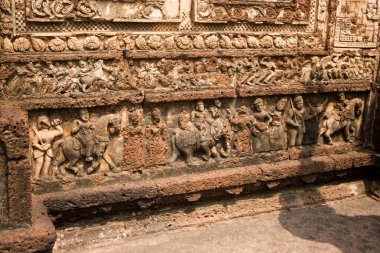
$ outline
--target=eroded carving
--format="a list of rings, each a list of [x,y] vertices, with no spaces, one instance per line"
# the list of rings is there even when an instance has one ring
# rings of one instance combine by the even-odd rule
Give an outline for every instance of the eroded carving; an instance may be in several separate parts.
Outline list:
[[[324,57],[261,57],[239,58],[201,58],[189,60],[176,60],[172,59],[150,60],[106,61],[100,60],[94,61],[84,60],[65,63],[57,62],[39,62],[24,64],[1,64],[0,69],[0,80],[2,84],[1,93],[6,96],[38,96],[52,94],[101,92],[101,91],[138,90],[176,91],[183,90],[218,89],[232,89],[236,87],[247,88],[265,86],[287,87],[304,85],[322,85],[326,83],[343,83],[348,84],[353,83],[372,82],[377,61],[372,57],[356,55],[334,55]]]
[[[380,14],[379,9],[379,0],[344,0],[339,2],[337,9],[337,16],[335,36],[335,41],[334,45],[337,47],[366,48],[374,48],[377,46],[379,21]]]
[[[144,149],[145,135],[145,121],[141,110],[137,109],[133,109],[129,111],[129,123],[127,127],[123,129],[122,134],[124,138],[124,149],[122,167],[123,170],[134,171],[144,166],[145,164],[145,153]]]
[[[364,101],[360,98],[346,99],[344,92],[338,94],[338,101],[334,103],[332,102],[326,111],[324,115],[319,135],[324,137],[325,141],[332,146],[333,142],[331,135],[339,131],[342,131],[344,140],[348,142],[353,143],[359,139],[359,130],[360,118],[363,111]]]
[[[167,163],[168,157],[168,136],[166,123],[162,122],[160,109],[154,108],[151,113],[151,124],[148,125],[146,129],[147,147],[147,154],[146,159],[148,165],[163,165]]]
[[[244,22],[267,23],[295,23],[299,24],[308,20],[311,1],[307,0],[294,0],[275,1],[269,0],[258,2],[260,1],[230,1],[208,0],[195,0],[195,14],[197,22]]]

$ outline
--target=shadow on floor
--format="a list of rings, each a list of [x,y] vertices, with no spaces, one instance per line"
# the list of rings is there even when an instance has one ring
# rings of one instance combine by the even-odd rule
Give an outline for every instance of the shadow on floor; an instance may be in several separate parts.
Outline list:
[[[380,216],[370,215],[350,215],[349,209],[353,207],[358,208],[353,200],[351,206],[346,206],[336,210],[329,206],[325,205],[318,207],[295,210],[290,211],[285,209],[279,214],[279,221],[283,228],[292,233],[295,236],[307,240],[330,244],[334,246],[343,253],[366,252],[380,252]],[[308,192],[304,194],[300,194],[298,201],[306,204],[310,202],[310,196],[316,196],[317,198],[324,199],[316,189],[314,192]],[[284,206],[291,201],[287,195],[281,195],[281,201]],[[380,202],[374,200],[371,204],[380,204]],[[366,210],[364,205],[362,210]],[[373,236],[368,237],[369,234]],[[345,215],[339,213],[345,213]]]

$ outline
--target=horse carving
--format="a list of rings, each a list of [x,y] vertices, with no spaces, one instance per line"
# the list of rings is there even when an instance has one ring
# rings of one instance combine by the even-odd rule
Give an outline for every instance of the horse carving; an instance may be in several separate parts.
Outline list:
[[[332,109],[326,112],[321,125],[319,136],[323,136],[329,145],[333,145],[332,137],[330,136],[339,131],[343,131],[343,136],[345,140],[350,143],[354,143],[357,136],[356,137],[357,128],[356,124],[360,117],[362,113],[363,107],[363,100],[359,98],[355,98],[350,100],[345,100],[344,94],[340,94],[340,102],[335,105]]]
[[[120,170],[116,167],[115,163],[108,155],[104,156],[108,148],[109,140],[115,135],[119,135],[121,128],[121,120],[118,114],[110,114],[100,117],[99,119],[94,125],[92,139],[93,144],[87,154],[85,154],[84,149],[78,142],[80,142],[76,136],[71,135],[55,143],[55,147],[56,153],[55,158],[52,164],[53,172],[54,174],[58,173],[60,175],[66,175],[70,172],[75,175],[82,176],[86,173],[91,174],[97,170],[102,160],[104,160],[108,163],[111,170],[116,171]],[[86,156],[90,154],[91,160],[87,161]],[[78,166],[79,161],[83,161],[83,166]]]

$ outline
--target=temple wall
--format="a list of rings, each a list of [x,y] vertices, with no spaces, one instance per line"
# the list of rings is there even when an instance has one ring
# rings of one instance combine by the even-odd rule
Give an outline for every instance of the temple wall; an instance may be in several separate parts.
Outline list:
[[[191,202],[199,200],[204,192],[220,190],[232,195],[253,192],[258,183],[270,188],[280,185],[282,180],[300,178],[306,182],[313,182],[322,173],[340,175],[346,171],[374,165],[373,155],[378,139],[377,82],[379,55],[378,47],[380,7],[378,0],[267,0],[263,1],[219,0],[130,0],[0,0],[0,139],[4,145],[0,160],[0,213],[1,223],[21,225],[31,223],[33,198],[41,199],[49,211],[56,212],[130,202],[141,208],[152,200],[158,202],[163,199],[180,197]]]

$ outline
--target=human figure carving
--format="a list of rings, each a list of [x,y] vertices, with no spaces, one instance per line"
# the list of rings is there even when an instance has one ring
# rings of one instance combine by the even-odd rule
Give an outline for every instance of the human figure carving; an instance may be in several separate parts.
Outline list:
[[[148,125],[146,130],[147,144],[147,164],[152,165],[161,165],[166,164],[168,159],[167,154],[168,150],[167,129],[165,124],[161,120],[161,110],[155,107],[152,111],[152,124]]]
[[[285,121],[287,125],[288,139],[288,143],[289,147],[297,146],[302,145],[303,138],[306,131],[305,125],[305,121],[310,119],[316,116],[311,112],[304,107],[304,102],[302,96],[296,96],[294,99],[294,106],[291,98],[290,101],[291,105],[285,116]]]
[[[198,137],[200,144],[200,148],[203,150],[204,154],[202,157],[203,160],[208,161],[212,155],[218,159],[219,158],[219,154],[216,149],[214,140],[213,139],[211,135],[210,119],[206,109],[205,108],[203,101],[198,101],[196,104],[196,110],[191,112],[191,120],[193,123],[198,132]]]
[[[275,106],[274,106],[269,109],[269,113],[272,117],[272,121],[270,122],[269,133],[269,143],[272,150],[279,150],[286,149],[287,145],[287,139],[286,128],[284,120],[284,112],[286,108],[287,103],[287,99],[286,98],[282,98],[277,102]]]
[[[244,155],[248,154],[252,152],[252,148],[251,141],[252,134],[257,135],[259,134],[258,130],[255,127],[256,120],[253,116],[249,114],[249,108],[243,105],[237,109],[236,113],[233,117],[229,116],[230,121],[232,125],[232,131],[236,132],[235,137],[233,142],[233,146],[239,153]]]
[[[95,126],[94,123],[90,122],[90,115],[87,109],[80,109],[78,113],[79,119],[74,120],[74,126],[71,130],[71,132],[77,141],[74,147],[76,149],[81,149],[81,153],[84,154],[86,162],[90,162],[93,160],[92,153],[94,152],[94,148],[96,143],[96,139],[94,133]]]
[[[213,106],[209,108],[211,119],[209,120],[211,125],[211,134],[215,142],[220,142],[221,145],[220,154],[223,157],[229,157],[231,150],[231,142],[232,136],[231,127],[229,122],[224,111],[223,112],[221,101],[215,98]],[[212,149],[217,148],[213,147]]]
[[[256,129],[257,129],[259,134],[254,138],[253,143],[253,151],[255,152],[259,152],[266,151],[270,150],[269,143],[268,129],[269,125],[272,120],[271,116],[264,107],[264,103],[263,99],[259,98],[258,98],[254,100],[253,105],[253,115],[257,122],[255,124]]]
[[[54,172],[59,172],[59,176],[67,174],[66,170],[70,171],[76,175],[80,176],[84,175],[84,171],[80,170],[80,166],[78,166],[78,162],[83,160],[85,169],[88,175],[89,174],[95,171],[99,166],[108,143],[109,137],[107,131],[107,136],[98,136],[95,134],[96,128],[94,123],[90,121],[90,116],[87,109],[80,109],[79,114],[78,112],[79,119],[74,120],[73,125],[70,131],[71,135],[64,138],[56,143],[57,154],[53,162]],[[67,162],[64,166],[60,166],[65,162]],[[111,124],[111,119],[108,119]]]
[[[145,134],[144,119],[141,110],[137,109],[133,109],[129,111],[129,125],[122,130],[122,135],[124,139],[124,150],[122,166],[123,170],[133,171],[142,167],[145,165],[144,142],[145,138]]]
[[[60,127],[61,121],[58,117],[51,122],[46,115],[38,116],[37,123],[37,129],[34,125],[32,129],[35,135],[32,141],[33,152],[34,162],[34,177],[39,178],[40,176],[44,177],[48,176],[50,167],[54,154],[52,148],[52,143],[56,137],[62,136],[63,130],[61,126]]]

